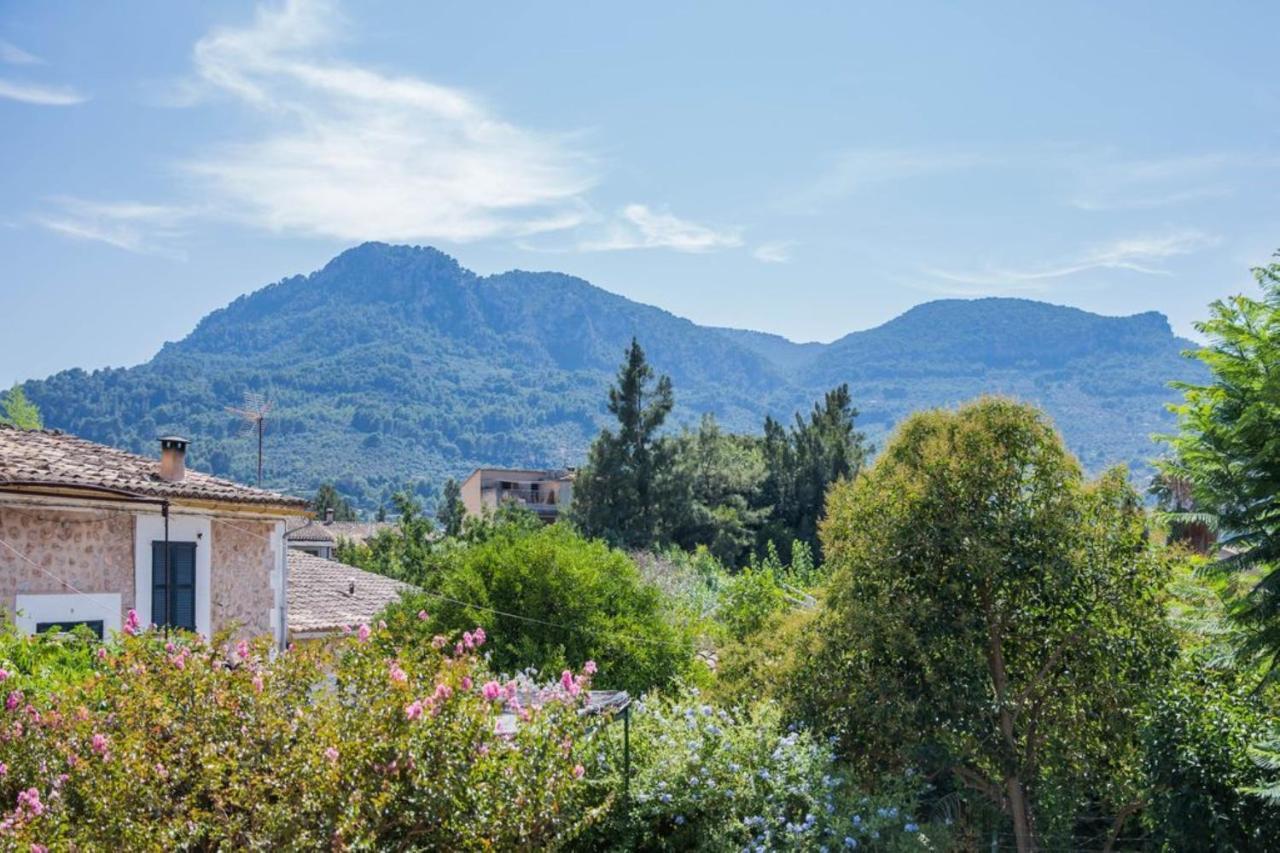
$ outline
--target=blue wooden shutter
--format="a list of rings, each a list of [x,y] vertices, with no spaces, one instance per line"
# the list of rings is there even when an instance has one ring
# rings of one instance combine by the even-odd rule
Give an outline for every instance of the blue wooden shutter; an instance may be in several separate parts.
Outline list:
[[[167,625],[191,631],[196,631],[195,612],[195,554],[196,544],[191,542],[170,542],[170,561],[169,572],[173,581],[172,600],[174,613],[168,614],[169,597],[166,582],[166,569],[164,561],[164,542],[156,540],[153,545],[152,590],[152,621],[159,626]]]

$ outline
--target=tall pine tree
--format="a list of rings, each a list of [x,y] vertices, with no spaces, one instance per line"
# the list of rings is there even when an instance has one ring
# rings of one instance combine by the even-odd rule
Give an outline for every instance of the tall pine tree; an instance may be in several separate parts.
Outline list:
[[[658,433],[674,404],[671,382],[668,376],[656,377],[637,341],[633,338],[615,384],[610,388],[608,410],[617,420],[616,430],[605,428],[592,445],[587,464],[575,480],[571,518],[585,535],[604,539],[623,547],[649,547],[664,537],[664,483],[670,479],[673,450],[671,443],[659,438]]]

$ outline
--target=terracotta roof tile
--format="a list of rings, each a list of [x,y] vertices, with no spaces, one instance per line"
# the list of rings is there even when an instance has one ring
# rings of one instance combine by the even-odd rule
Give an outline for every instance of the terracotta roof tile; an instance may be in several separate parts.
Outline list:
[[[290,633],[328,633],[341,631],[343,627],[369,623],[388,605],[398,600],[402,592],[414,589],[411,585],[380,575],[293,549],[288,549],[288,625]]]
[[[188,469],[183,480],[171,483],[158,476],[158,460],[92,442],[54,430],[22,430],[0,424],[0,485],[16,484],[71,488],[109,489],[136,495],[160,498],[219,501],[304,510],[308,503],[303,499],[247,486]]]

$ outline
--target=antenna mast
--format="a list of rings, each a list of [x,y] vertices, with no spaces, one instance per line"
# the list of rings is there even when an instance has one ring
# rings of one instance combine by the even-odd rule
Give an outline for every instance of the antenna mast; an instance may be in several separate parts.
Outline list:
[[[256,432],[257,444],[257,485],[261,488],[263,475],[264,435],[267,415],[272,409],[272,402],[263,394],[255,392],[245,392],[243,408],[227,407],[228,411],[242,417],[245,421],[245,433]]]

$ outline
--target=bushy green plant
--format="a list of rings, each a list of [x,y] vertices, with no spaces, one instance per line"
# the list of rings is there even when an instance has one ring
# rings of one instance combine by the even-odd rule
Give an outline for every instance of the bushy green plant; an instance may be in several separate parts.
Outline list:
[[[555,845],[580,828],[592,812],[581,757],[586,720],[580,713],[586,681],[566,673],[563,687],[543,694],[544,701],[517,709],[514,688],[494,681],[478,655],[484,632],[466,633],[457,649],[442,637],[434,643],[409,643],[403,635],[364,627],[331,649],[317,646],[269,657],[267,643],[209,646],[190,636],[168,640],[154,633],[126,636],[96,652],[90,676],[80,685],[43,697],[33,697],[19,687],[7,691],[0,716],[0,844],[7,848],[105,849],[525,849]],[[519,724],[511,732],[496,725],[505,711]]]
[[[733,712],[707,704],[694,690],[676,698],[651,697],[632,708],[630,801],[617,806],[582,838],[584,848],[620,850],[831,850],[861,847],[876,849],[926,849],[943,843],[941,827],[925,827],[913,817],[915,801],[925,784],[917,775],[898,777],[873,796],[859,791],[839,772],[831,746],[806,732],[785,728],[777,705],[759,702]],[[622,784],[621,742],[615,731],[595,758],[603,783],[613,790]]]
[[[657,588],[644,582],[631,558],[599,541],[587,541],[564,525],[496,524],[489,529],[483,539],[436,551],[427,566],[413,578],[426,592],[410,596],[392,608],[389,619],[409,626],[420,609],[432,617],[420,631],[454,631],[478,624],[500,639],[492,644],[490,662],[497,671],[511,673],[531,668],[554,676],[567,667],[580,667],[587,659],[598,662],[600,686],[638,694],[687,673],[693,662],[692,631],[672,621]]]
[[[0,690],[21,690],[28,695],[42,696],[79,681],[92,670],[97,638],[86,628],[80,627],[68,633],[48,632],[36,635],[22,635],[12,623],[0,616]]]

